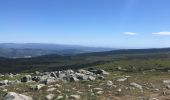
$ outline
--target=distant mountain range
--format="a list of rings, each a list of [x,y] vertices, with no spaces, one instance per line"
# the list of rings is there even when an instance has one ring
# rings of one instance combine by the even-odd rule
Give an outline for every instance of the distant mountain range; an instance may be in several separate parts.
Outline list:
[[[90,67],[99,66],[102,64],[106,64],[106,66],[106,67],[110,67],[115,65],[107,65],[111,62],[113,62],[117,61],[121,64],[122,63],[118,61],[124,61],[130,60],[134,62],[133,63],[129,63],[129,65],[133,65],[136,60],[138,60],[138,64],[141,61],[147,61],[152,64],[153,67],[162,64],[158,61],[166,61],[163,63],[164,65],[165,70],[169,64],[166,64],[169,62],[170,58],[170,48],[147,49],[129,49],[113,50],[109,51],[93,52],[87,52],[82,54],[74,49],[73,50],[67,49],[63,50],[65,53],[62,52],[62,50],[57,51],[49,52],[51,51],[46,48],[47,49],[40,49],[36,48],[32,49],[28,48],[15,48],[11,49],[9,48],[3,47],[3,51],[1,48],[0,64],[0,73],[8,72],[12,72],[33,71],[39,70],[40,71],[51,71],[58,70],[73,69],[77,69]],[[18,58],[19,56],[19,59],[13,59],[5,58],[3,57]],[[154,63],[151,62],[148,60],[153,60]],[[145,66],[146,63],[143,63],[142,66]],[[33,57],[29,58],[30,54]],[[148,67],[150,67],[150,65],[146,65]],[[84,50],[88,50],[90,49],[86,49]],[[95,49],[92,50],[95,51]]]
[[[35,43],[0,43],[0,57],[13,58],[27,58],[39,56],[51,54],[66,55],[72,55],[86,53],[97,52],[101,52],[115,50],[112,48],[106,48],[94,47],[90,47],[75,45],[69,45],[55,44],[51,44]]]

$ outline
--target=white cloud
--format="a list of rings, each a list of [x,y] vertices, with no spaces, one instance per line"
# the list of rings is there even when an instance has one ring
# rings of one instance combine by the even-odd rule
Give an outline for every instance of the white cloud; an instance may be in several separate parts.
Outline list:
[[[138,33],[130,32],[124,32],[125,35],[136,35]]]
[[[165,36],[169,35],[170,37],[170,32],[164,31],[164,32],[152,33],[154,35],[165,35],[163,36],[167,35]]]

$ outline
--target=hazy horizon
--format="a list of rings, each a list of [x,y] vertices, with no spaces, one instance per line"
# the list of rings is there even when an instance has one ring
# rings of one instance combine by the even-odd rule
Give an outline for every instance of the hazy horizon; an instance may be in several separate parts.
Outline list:
[[[161,48],[170,47],[170,19],[169,21],[170,15],[170,6],[169,8],[170,0],[71,0],[73,1],[65,0],[60,1],[52,0],[49,1],[45,0],[31,0],[27,1],[19,0],[10,0],[8,1],[4,0],[0,2],[0,28],[0,43],[47,43],[85,46],[96,47],[122,48]]]
[[[22,42],[24,43],[16,43],[12,42],[14,43],[10,42],[0,42],[0,44],[22,44],[20,45],[25,44],[34,44],[32,45],[36,44],[40,44],[44,45],[42,44],[47,45],[61,45],[65,46],[63,45],[68,46],[75,46],[80,47],[78,46],[83,47],[97,48],[106,48],[115,50],[122,49],[153,49],[166,48],[170,48],[170,47],[166,46],[168,47],[116,47],[102,46],[91,46],[93,45],[89,46],[91,45],[86,45],[72,44],[67,44],[53,43],[42,43],[44,42],[40,43],[36,42],[38,43],[31,43],[33,42],[27,43]]]

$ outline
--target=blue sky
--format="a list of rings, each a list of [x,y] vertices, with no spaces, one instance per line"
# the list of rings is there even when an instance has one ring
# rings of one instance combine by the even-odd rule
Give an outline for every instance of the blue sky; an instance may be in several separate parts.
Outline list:
[[[6,42],[23,43],[46,43],[69,44],[91,46],[113,47],[116,48],[141,48],[164,47],[170,47],[170,0],[0,0],[0,42],[2,43]]]

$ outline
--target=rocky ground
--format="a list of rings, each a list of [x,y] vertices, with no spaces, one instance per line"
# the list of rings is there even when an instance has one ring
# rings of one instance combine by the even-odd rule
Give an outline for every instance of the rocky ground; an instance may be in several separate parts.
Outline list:
[[[44,72],[42,73],[37,71],[34,73],[6,74],[0,74],[0,100],[170,100],[170,73],[166,72],[158,72],[153,70],[144,72],[136,73],[129,73],[121,71],[108,72],[104,70],[100,69],[91,69],[86,70],[82,69],[74,71],[72,70],[59,71],[49,72]]]

